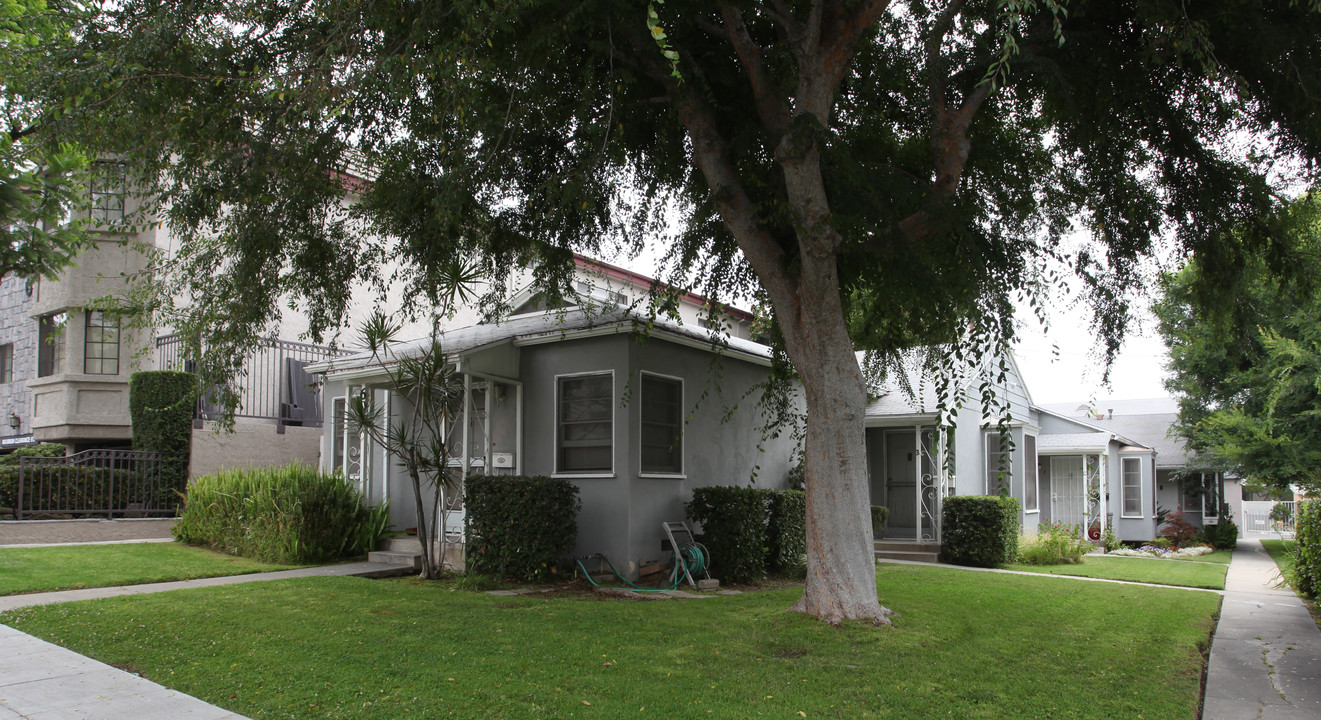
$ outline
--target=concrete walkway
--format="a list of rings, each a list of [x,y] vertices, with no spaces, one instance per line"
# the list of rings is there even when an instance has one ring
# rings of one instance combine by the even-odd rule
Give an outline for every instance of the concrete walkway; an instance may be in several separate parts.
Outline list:
[[[0,624],[0,720],[30,719],[35,720],[245,720],[244,717],[10,628]]]
[[[244,717],[0,624],[0,720],[174,720],[245,720]],[[362,575],[397,572],[398,567],[364,562],[264,573],[141,585],[87,589],[0,597],[0,611],[56,603],[300,577]]]
[[[1228,571],[1220,619],[1214,635],[1207,674],[1203,720],[1321,720],[1321,632],[1296,594],[1287,588],[1273,588],[1280,581],[1277,567],[1257,540],[1240,540]]]

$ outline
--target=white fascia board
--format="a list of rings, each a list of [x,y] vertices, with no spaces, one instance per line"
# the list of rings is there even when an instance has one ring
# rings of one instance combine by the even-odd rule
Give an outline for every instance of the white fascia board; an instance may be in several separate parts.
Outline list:
[[[916,424],[934,424],[938,419],[936,413],[922,413],[916,414],[869,416],[864,418],[864,426],[868,428],[911,427]]]
[[[516,347],[554,343],[568,340],[617,335],[632,334],[637,330],[632,323],[620,323],[607,326],[573,330],[554,331],[515,338],[512,343]],[[719,350],[722,354],[767,367],[771,366],[771,358],[729,347],[713,347],[712,343],[676,333],[657,327],[652,327],[647,333],[649,337],[657,337],[673,343],[711,352]]]
[[[1023,428],[1036,431],[1040,431],[1040,427],[1023,420],[1013,420],[1006,424],[1011,428]],[[999,428],[999,421],[997,418],[983,417],[981,424],[982,430],[994,430]]]

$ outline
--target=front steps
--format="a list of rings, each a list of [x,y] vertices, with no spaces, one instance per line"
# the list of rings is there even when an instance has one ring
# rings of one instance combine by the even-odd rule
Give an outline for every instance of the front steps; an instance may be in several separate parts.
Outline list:
[[[876,540],[874,544],[874,556],[878,559],[886,559],[916,561],[936,563],[940,549],[940,544],[932,542],[920,542],[908,540]]]
[[[377,550],[368,554],[368,562],[386,564],[397,567],[400,575],[420,572],[422,565],[422,555],[418,538],[414,536],[397,536],[383,539],[379,542]],[[462,570],[465,558],[463,545],[450,545],[445,547],[441,561],[446,570]]]
[[[417,537],[412,536],[403,536],[383,539],[378,544],[378,549],[368,553],[368,562],[390,565],[397,568],[396,574],[402,575],[419,572],[422,566],[422,557]]]

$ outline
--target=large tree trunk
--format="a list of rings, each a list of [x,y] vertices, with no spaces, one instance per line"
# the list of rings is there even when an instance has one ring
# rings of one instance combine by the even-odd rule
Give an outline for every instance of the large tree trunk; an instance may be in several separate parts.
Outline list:
[[[870,493],[866,463],[864,418],[867,399],[866,390],[840,306],[837,272],[832,258],[805,261],[799,281],[799,304],[794,315],[777,312],[779,318],[793,317],[785,331],[786,349],[801,378],[805,390],[807,417],[805,452],[808,564],[804,595],[792,608],[834,623],[847,619],[870,619],[888,624],[889,610],[878,604],[870,511]]]

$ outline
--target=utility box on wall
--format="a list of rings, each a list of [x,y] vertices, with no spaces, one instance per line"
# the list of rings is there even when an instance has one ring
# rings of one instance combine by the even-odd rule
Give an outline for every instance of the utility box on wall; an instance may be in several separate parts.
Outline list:
[[[494,452],[492,455],[492,467],[499,469],[514,469],[514,454],[506,452]]]

